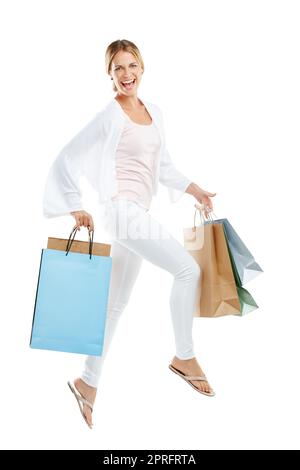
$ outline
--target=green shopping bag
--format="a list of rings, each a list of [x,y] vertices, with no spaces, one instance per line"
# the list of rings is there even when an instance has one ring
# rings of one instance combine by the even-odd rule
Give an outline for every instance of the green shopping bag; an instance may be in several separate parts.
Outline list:
[[[242,316],[255,310],[259,307],[258,306],[254,299],[248,290],[241,286],[240,279],[233,255],[232,255],[225,228],[223,224],[222,224],[229,255],[236,284],[240,306],[240,315]]]

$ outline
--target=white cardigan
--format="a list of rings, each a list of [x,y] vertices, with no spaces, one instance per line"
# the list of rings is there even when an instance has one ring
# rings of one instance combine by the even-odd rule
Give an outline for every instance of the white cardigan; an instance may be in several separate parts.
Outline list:
[[[118,193],[115,158],[117,147],[125,122],[126,116],[120,104],[114,98],[64,147],[52,164],[47,178],[43,200],[43,215],[48,218],[65,215],[69,215],[71,211],[83,210],[81,199],[82,194],[80,184],[80,178],[84,175],[98,194],[98,203],[104,203]],[[159,108],[154,104],[146,101],[142,101],[152,118],[160,133],[161,141],[158,163],[155,170],[154,186],[153,191],[156,196],[157,192],[158,181],[168,188],[170,202],[175,202],[182,196],[189,185],[192,181],[176,169],[166,148],[162,114]]]

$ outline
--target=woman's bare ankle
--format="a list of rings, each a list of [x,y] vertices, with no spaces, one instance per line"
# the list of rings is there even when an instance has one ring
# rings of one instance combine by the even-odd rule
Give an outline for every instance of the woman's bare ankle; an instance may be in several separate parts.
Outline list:
[[[194,356],[193,358],[187,359],[181,359],[179,358],[175,355],[173,359],[173,362],[182,363],[186,363],[186,364],[195,362],[196,361],[196,357]]]
[[[97,392],[97,388],[89,385],[80,378],[76,378],[74,381],[74,384],[77,389],[81,395],[89,401],[93,403],[95,400]]]

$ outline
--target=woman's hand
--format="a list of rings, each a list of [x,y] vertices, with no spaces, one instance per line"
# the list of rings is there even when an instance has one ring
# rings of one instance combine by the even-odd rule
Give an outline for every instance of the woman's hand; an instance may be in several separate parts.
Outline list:
[[[194,183],[191,183],[188,187],[186,191],[187,193],[191,194],[196,198],[198,202],[205,205],[205,208],[204,213],[206,218],[208,218],[208,213],[213,210],[213,205],[211,200],[210,197],[215,197],[216,193],[209,192],[204,190]]]
[[[74,216],[74,217],[76,221],[76,226],[80,232],[80,226],[84,226],[88,228],[90,232],[91,231],[94,231],[94,224],[92,216],[90,214],[83,210],[79,210],[81,211],[75,211],[70,213]]]

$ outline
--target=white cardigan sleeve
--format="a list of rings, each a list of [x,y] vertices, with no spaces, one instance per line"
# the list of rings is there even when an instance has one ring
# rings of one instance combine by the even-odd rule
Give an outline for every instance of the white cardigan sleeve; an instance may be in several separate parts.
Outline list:
[[[48,218],[65,215],[69,215],[71,211],[82,210],[80,179],[84,174],[87,155],[90,150],[98,143],[101,136],[100,125],[101,127],[101,113],[98,113],[61,151],[54,161],[50,169],[46,182],[43,199],[43,215]]]
[[[160,163],[159,177],[159,181],[168,188],[169,196],[171,202],[173,203],[178,201],[185,192],[187,188],[193,181],[187,177],[176,168],[166,147],[166,143],[162,112],[158,108],[160,115],[164,138],[161,158]]]
[[[192,182],[192,181],[178,170],[174,165],[171,159],[170,155],[168,151],[165,146],[161,159],[160,168],[159,181],[168,188],[169,196],[171,202],[173,203],[178,201],[185,192],[187,188]]]

